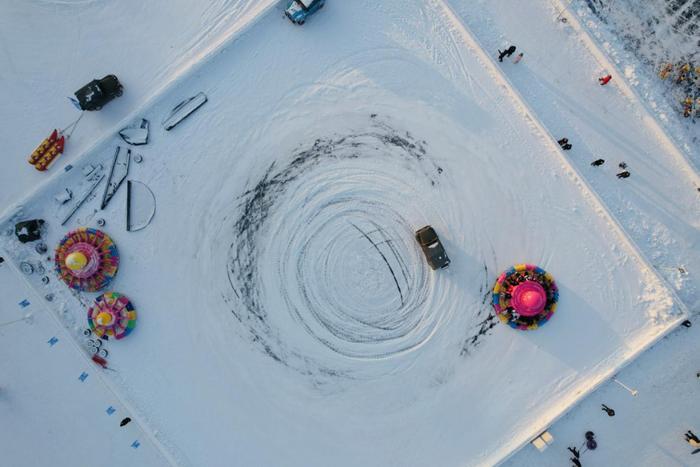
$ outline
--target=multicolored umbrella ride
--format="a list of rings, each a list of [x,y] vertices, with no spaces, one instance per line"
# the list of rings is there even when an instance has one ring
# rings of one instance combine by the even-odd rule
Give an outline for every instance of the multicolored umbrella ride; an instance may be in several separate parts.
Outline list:
[[[99,337],[103,337],[121,339],[128,335],[134,329],[136,322],[137,314],[133,306],[127,297],[121,294],[114,292],[107,292],[97,297],[94,304],[88,311],[88,323],[92,331]]]
[[[555,312],[559,296],[558,288],[552,276],[540,267],[530,264],[518,264],[503,272],[497,279],[492,292],[492,304],[499,319],[514,328],[522,330],[533,330],[545,324]]]
[[[118,249],[109,236],[102,231],[91,228],[82,227],[68,233],[60,242],[55,251],[55,263],[57,272],[63,281],[72,288],[80,291],[93,292],[103,289],[109,284],[116,274],[119,266],[119,256]]]

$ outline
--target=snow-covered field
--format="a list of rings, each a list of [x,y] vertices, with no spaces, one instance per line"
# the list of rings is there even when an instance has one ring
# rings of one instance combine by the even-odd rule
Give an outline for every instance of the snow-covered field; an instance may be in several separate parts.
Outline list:
[[[19,217],[47,219],[47,243],[54,246],[67,229],[107,219],[105,229],[115,240],[123,256],[114,289],[130,296],[140,313],[136,331],[123,342],[109,343],[111,371],[103,375],[138,415],[156,446],[178,465],[493,465],[505,459],[686,317],[686,309],[667,285],[669,280],[686,301],[697,301],[694,275],[676,280],[678,257],[697,258],[687,245],[698,239],[693,209],[664,217],[678,203],[691,203],[696,174],[631,93],[611,86],[587,101],[563,96],[596,85],[594,75],[578,81],[555,70],[551,83],[534,74],[542,59],[529,51],[558,33],[575,44],[550,61],[563,66],[576,51],[576,32],[552,22],[549,3],[540,0],[529,12],[530,26],[541,20],[540,36],[512,37],[515,17],[499,16],[498,8],[480,1],[478,14],[465,2],[359,2],[331,2],[301,29],[290,24],[273,2],[216,2],[196,14],[207,26],[182,35],[180,52],[154,61],[131,100],[112,103],[90,123],[108,137],[84,142],[85,155],[70,159],[74,169],[51,168],[55,175],[8,214],[1,233]],[[105,171],[120,139],[110,134],[125,116],[151,120],[151,143],[137,150],[144,162],[131,165],[129,178],[146,183],[156,195],[157,215],[144,232],[126,233],[124,187],[104,211],[98,211],[102,186],[65,226],[59,226],[67,210],[52,198],[66,187],[79,194],[86,184],[83,167],[100,163]],[[558,310],[549,325],[535,332],[520,333],[495,322],[488,292],[499,272],[518,262],[536,263],[553,273],[562,291]],[[48,284],[57,318],[78,338],[86,308],[96,294],[72,294],[55,278]],[[413,231],[428,223],[437,229],[453,262],[448,270],[431,272],[413,238]],[[203,90],[210,102],[168,133],[159,124],[177,102]],[[614,180],[613,166],[593,173],[587,164],[602,150],[633,162],[631,183]],[[1,236],[0,246],[8,260],[51,264],[9,235]],[[508,40],[526,44],[524,63],[499,65],[488,57]],[[590,118],[597,107],[626,116],[611,129],[609,117]],[[576,147],[566,158],[553,140],[567,134]],[[595,69],[595,57],[577,56],[581,69]],[[27,279],[42,296],[48,291],[35,274]],[[671,154],[652,163],[639,150]],[[626,131],[645,140],[619,144]],[[639,183],[657,174],[657,191]],[[13,139],[23,153],[29,138]]]

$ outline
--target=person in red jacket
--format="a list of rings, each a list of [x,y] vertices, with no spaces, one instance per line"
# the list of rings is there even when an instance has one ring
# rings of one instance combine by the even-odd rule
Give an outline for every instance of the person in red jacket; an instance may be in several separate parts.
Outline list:
[[[612,78],[612,76],[608,74],[606,76],[599,78],[599,81],[600,85],[605,85],[609,83]]]

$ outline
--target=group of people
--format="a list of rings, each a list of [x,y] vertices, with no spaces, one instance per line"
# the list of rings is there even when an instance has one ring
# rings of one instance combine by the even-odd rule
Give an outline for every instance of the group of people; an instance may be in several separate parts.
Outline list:
[[[503,59],[511,57],[517,49],[515,45],[511,45],[502,51],[498,48],[498,56],[499,62],[503,62]],[[629,171],[625,170],[627,166],[624,162],[620,162],[619,167],[624,170],[615,175],[620,179],[627,178],[631,175]],[[570,150],[573,146],[566,137],[558,140],[558,143],[563,150]],[[612,79],[612,75],[608,74],[597,79],[601,86],[607,85]],[[596,159],[590,164],[593,166],[599,166],[604,164],[605,160],[603,159]],[[525,54],[521,52],[513,59],[513,63],[519,63]],[[700,97],[698,100],[700,106]]]
[[[622,171],[616,174],[617,178],[622,179],[627,178],[631,175],[627,168],[627,164],[623,161],[618,164],[618,166]],[[567,138],[562,138],[557,141],[560,146],[563,150],[568,150],[572,149],[572,145]],[[597,167],[601,166],[605,163],[605,159],[600,158],[591,162],[591,166]]]
[[[498,50],[499,56],[499,62],[503,62],[503,58],[510,57],[516,52],[516,46],[512,45],[503,51]],[[517,64],[523,59],[524,53],[520,52],[513,60],[513,63]]]

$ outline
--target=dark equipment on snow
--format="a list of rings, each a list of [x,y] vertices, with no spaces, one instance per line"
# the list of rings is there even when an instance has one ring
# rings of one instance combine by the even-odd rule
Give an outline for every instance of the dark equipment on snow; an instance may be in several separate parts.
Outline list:
[[[68,221],[83,204],[90,196],[99,183],[105,178],[105,174],[101,174],[96,180],[94,180],[82,197],[73,207],[66,216],[60,225],[65,225]]]
[[[627,167],[627,166],[626,162],[620,162],[618,165],[618,167],[622,169],[626,169]]]
[[[562,146],[563,151],[564,150],[568,150],[572,149],[572,145],[569,143],[567,143]]]
[[[130,232],[141,230],[148,226],[155,214],[156,206],[155,196],[148,186],[138,181],[128,179],[127,184],[126,211],[126,230]]]
[[[115,75],[108,75],[100,79],[96,79],[87,84],[74,93],[77,100],[77,105],[81,110],[92,111],[100,110],[103,106],[115,98],[123,95],[123,87]]]
[[[41,230],[44,220],[40,219],[35,219],[33,220],[23,221],[16,224],[15,227],[15,234],[21,243],[26,243],[38,240],[41,238]]]
[[[631,175],[629,171],[624,171],[619,173],[615,176],[620,179],[627,178]]]
[[[578,459],[576,458],[570,458],[570,460],[573,464],[576,467],[582,467],[582,465]]]
[[[595,439],[591,439],[586,441],[586,447],[590,450],[595,450],[597,447],[597,443]]]
[[[164,130],[169,131],[189,116],[207,102],[208,98],[203,92],[201,92],[194,96],[184,100],[175,106],[163,122]]]
[[[591,166],[600,166],[604,164],[605,160],[603,159],[598,159],[592,162],[591,161]]]
[[[32,275],[34,272],[34,268],[32,264],[28,262],[24,261],[20,263],[20,269],[23,274],[28,275]]]
[[[585,434],[585,439],[587,440],[594,439],[595,435],[594,432],[590,431],[587,431]]]
[[[145,119],[141,119],[139,123],[128,126],[119,131],[119,134],[126,143],[136,146],[147,144],[149,135],[149,121]]]
[[[131,418],[129,417],[125,417],[120,423],[120,427],[122,427],[128,424],[131,420]]]
[[[114,152],[113,160],[102,199],[100,208],[104,210],[128,174],[131,156],[131,150],[122,151],[120,146],[117,146],[115,153]]]

